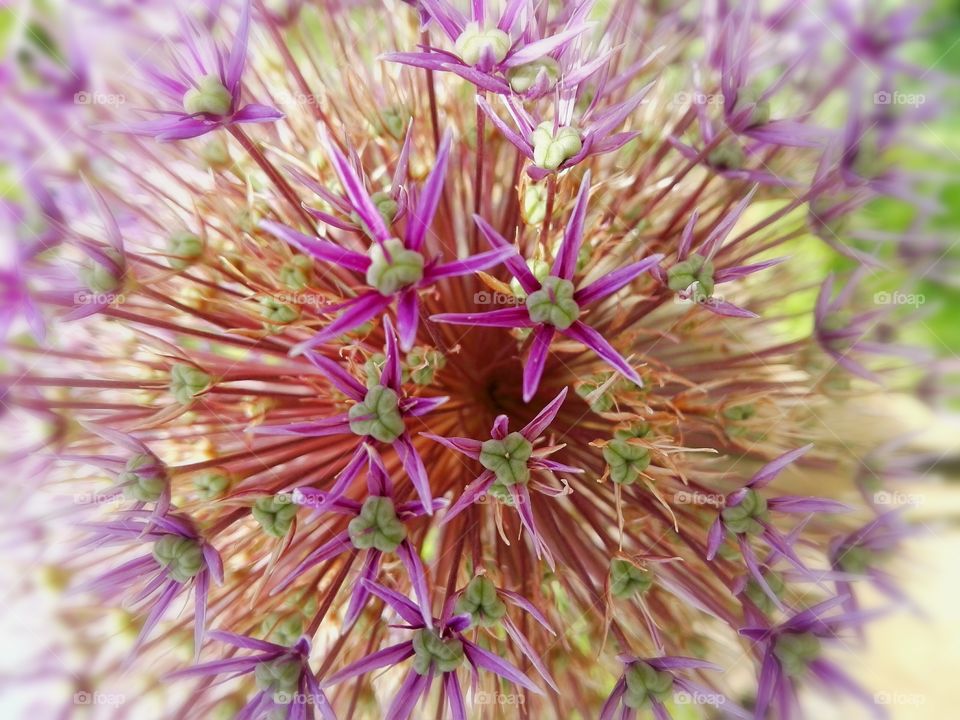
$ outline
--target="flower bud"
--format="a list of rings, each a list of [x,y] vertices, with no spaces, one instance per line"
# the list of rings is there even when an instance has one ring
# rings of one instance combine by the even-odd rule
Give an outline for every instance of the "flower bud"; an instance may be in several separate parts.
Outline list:
[[[545,121],[539,125],[533,133],[532,139],[534,147],[534,161],[538,167],[548,170],[556,170],[565,162],[580,153],[582,149],[582,142],[579,131],[575,128],[568,126],[558,128],[556,135],[553,134],[553,121]]]
[[[232,106],[233,100],[231,93],[222,83],[218,75],[212,74],[202,77],[195,87],[191,88],[184,94],[183,101],[184,110],[190,115],[201,114],[224,116],[228,114]]]

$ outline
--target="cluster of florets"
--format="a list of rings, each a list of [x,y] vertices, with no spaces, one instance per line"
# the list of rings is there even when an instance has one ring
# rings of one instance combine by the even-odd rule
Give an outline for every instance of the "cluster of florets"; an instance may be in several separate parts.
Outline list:
[[[889,357],[917,356],[873,337],[881,312],[855,313],[859,272],[842,289],[804,254],[821,239],[847,261],[871,268],[869,254],[839,224],[874,196],[918,199],[908,177],[870,163],[861,74],[847,62],[832,76],[817,65],[836,39],[809,27],[793,3],[771,15],[751,1],[734,8],[711,2],[698,19],[629,2],[472,1],[468,15],[449,1],[266,3],[237,0],[183,13],[161,48],[136,62],[139,85],[109,75],[106,97],[137,98],[136,106],[70,108],[83,122],[73,129],[53,111],[87,88],[104,48],[79,50],[67,69],[29,52],[15,74],[0,73],[18,112],[9,142],[22,187],[1,209],[16,242],[13,264],[0,275],[0,331],[12,356],[0,379],[1,406],[40,425],[41,440],[25,440],[5,459],[19,472],[108,486],[78,502],[92,559],[64,558],[61,583],[125,607],[136,636],[131,658],[102,650],[83,677],[107,682],[130,661],[161,678],[171,693],[169,717],[322,718],[383,716],[369,680],[386,673],[388,717],[467,717],[491,693],[535,717],[669,715],[682,698],[700,698],[731,716],[787,717],[808,681],[848,691],[857,687],[821,650],[869,617],[856,606],[857,581],[890,586],[879,565],[909,530],[898,513],[882,513],[858,500],[840,440],[813,409],[839,386],[845,396],[897,372]],[[758,681],[750,687],[723,684],[713,628],[726,626],[741,636]],[[161,2],[75,8],[128,42]],[[68,171],[52,170],[26,150],[42,134],[62,131],[74,159]],[[792,322],[794,294],[823,279],[809,328]],[[831,127],[821,113],[828,97],[850,104],[846,127]],[[858,48],[872,31],[838,10],[835,20]],[[174,669],[164,649],[189,643],[196,664]],[[832,497],[817,497],[799,482],[830,473]],[[877,142],[892,147],[904,118],[886,118]],[[868,56],[884,72],[897,68],[892,44]],[[194,612],[178,618],[172,607],[190,597]],[[685,47],[694,34],[706,41],[704,53]],[[29,120],[39,107],[44,133]]]

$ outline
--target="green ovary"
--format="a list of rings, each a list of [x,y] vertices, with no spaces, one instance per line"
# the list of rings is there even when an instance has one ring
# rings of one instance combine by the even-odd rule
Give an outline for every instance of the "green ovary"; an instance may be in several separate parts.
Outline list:
[[[222,83],[217,75],[207,75],[200,79],[197,87],[189,89],[183,96],[183,108],[187,113],[192,115],[201,113],[218,116],[223,116],[228,114],[232,105],[232,97],[229,91]]]
[[[615,437],[603,448],[602,453],[609,467],[611,479],[615,482],[621,484],[632,484],[650,464],[650,455],[647,448],[639,445],[633,444],[626,438],[620,437]]]
[[[299,681],[303,666],[297,659],[279,658],[274,660],[259,663],[256,667],[254,674],[257,688],[263,692],[272,694],[274,701],[279,702],[290,703],[299,690]]]
[[[381,244],[376,243],[370,248],[369,257],[371,262],[366,273],[366,282],[384,296],[393,295],[399,290],[418,283],[423,278],[424,259],[418,252],[406,249],[400,239],[392,238]]]
[[[530,294],[526,300],[526,305],[530,319],[536,323],[543,323],[551,325],[559,330],[566,330],[576,322],[580,314],[580,308],[573,298],[575,291],[573,283],[568,280],[551,276],[544,280],[541,289]]]
[[[170,534],[162,537],[154,543],[153,556],[160,565],[166,568],[170,577],[177,582],[184,583],[198,574],[204,566],[203,556],[201,546],[196,540],[186,537]]]
[[[413,666],[416,672],[421,675],[426,675],[432,667],[439,672],[453,672],[462,664],[464,657],[462,643],[455,638],[442,639],[436,631],[428,628],[423,628],[415,634],[412,642],[415,653]]]
[[[539,125],[533,133],[532,138],[535,165],[546,170],[556,170],[565,162],[580,153],[582,149],[582,142],[580,134],[576,128],[568,126],[558,128],[555,136],[553,132],[553,123],[548,120]]]
[[[756,490],[749,489],[739,504],[725,508],[722,512],[723,524],[732,532],[738,534],[760,534],[763,530],[763,525],[759,522],[767,516],[767,502]]]
[[[497,28],[481,28],[477,22],[469,22],[456,41],[455,49],[460,58],[468,65],[475,65],[480,62],[488,47],[496,64],[498,64],[504,60],[511,46],[511,40],[507,33]]]
[[[140,502],[155,502],[159,500],[167,485],[167,476],[158,459],[153,455],[142,453],[134,456],[127,462],[119,478],[119,483],[124,487],[124,493],[127,497]]]
[[[484,576],[479,576],[472,579],[463,592],[457,602],[455,609],[456,614],[470,614],[473,625],[488,626],[496,625],[506,612],[506,606],[499,598],[494,583]]]
[[[615,558],[610,564],[610,585],[612,594],[616,597],[623,599],[631,597],[637,593],[645,593],[652,585],[652,577],[649,571],[640,568],[621,558]]]
[[[624,698],[624,704],[631,709],[641,709],[652,699],[662,701],[669,697],[674,683],[673,677],[670,673],[658,671],[647,663],[638,662],[630,665],[625,674],[627,688]]]
[[[532,453],[532,445],[520,432],[509,433],[503,440],[492,439],[486,441],[482,444],[479,459],[483,467],[494,472],[499,483],[506,486],[528,483],[530,473],[527,463]]]
[[[204,243],[201,238],[188,231],[183,231],[170,236],[167,241],[167,252],[171,257],[167,258],[172,269],[183,270],[202,255],[204,248]]]
[[[715,287],[714,276],[714,266],[711,260],[695,253],[687,259],[673,266],[668,272],[668,287],[675,292],[681,292],[696,284],[695,299],[702,299],[712,296]]]
[[[406,530],[402,522],[398,519],[393,502],[389,498],[373,496],[366,499],[358,516],[351,520],[348,526],[348,532],[353,546],[358,549],[375,549],[385,553],[394,552],[404,540],[406,536]]]
[[[820,640],[815,636],[807,633],[793,633],[780,636],[775,643],[773,651],[785,673],[791,676],[799,676],[804,674],[809,664],[820,656],[821,648]]]
[[[290,529],[299,507],[286,496],[279,495],[273,497],[261,498],[257,500],[251,511],[253,516],[261,526],[266,533],[274,537],[284,537]]]
[[[386,443],[392,443],[405,431],[404,421],[398,407],[399,399],[396,392],[389,388],[379,385],[374,385],[367,392],[363,401],[356,404],[349,410],[350,428],[353,433],[362,436],[369,436]]]
[[[211,381],[210,375],[191,365],[179,363],[172,367],[170,373],[170,392],[179,404],[188,405],[194,398],[198,394],[209,388]]]

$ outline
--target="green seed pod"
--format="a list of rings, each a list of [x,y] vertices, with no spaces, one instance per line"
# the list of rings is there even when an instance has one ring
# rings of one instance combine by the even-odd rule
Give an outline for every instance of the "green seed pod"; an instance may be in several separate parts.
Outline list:
[[[170,577],[177,582],[184,583],[198,574],[204,566],[204,560],[200,543],[194,539],[173,534],[168,534],[155,541],[153,548],[153,556],[160,565],[166,568]]]
[[[545,121],[538,126],[532,136],[535,163],[538,167],[548,170],[557,170],[563,163],[577,155],[582,149],[582,142],[580,133],[576,128],[568,126],[558,128],[556,135],[553,134],[553,121]]]
[[[397,439],[405,430],[405,425],[398,406],[399,400],[396,392],[391,389],[378,384],[368,390],[363,401],[355,404],[349,411],[350,427],[352,432],[361,436],[370,436],[382,442],[391,443]]]
[[[495,473],[498,482],[505,486],[520,484],[524,485],[529,481],[530,471],[527,464],[532,452],[532,445],[520,432],[511,432],[503,440],[491,439],[482,443],[479,459],[482,466]]]
[[[261,526],[266,533],[274,537],[282,538],[289,532],[294,518],[299,508],[297,504],[293,503],[289,496],[281,495],[261,498],[256,501],[251,511],[253,516]]]
[[[625,674],[627,688],[624,698],[624,704],[633,710],[644,708],[652,698],[661,702],[670,696],[674,682],[674,678],[669,672],[659,671],[644,662],[636,662],[631,664]]]
[[[92,292],[96,294],[109,294],[114,292],[122,285],[123,279],[122,273],[118,274],[114,267],[96,261],[92,261],[87,265],[79,270],[79,275],[85,286]],[[115,263],[117,267],[123,268],[125,264],[122,254],[113,248],[107,248],[100,251]]]
[[[232,161],[227,143],[222,137],[214,136],[212,139],[206,142],[201,150],[201,156],[208,166],[214,169],[219,169],[227,167],[231,165]]]
[[[386,241],[382,246],[378,243],[374,243],[369,252],[371,263],[366,272],[366,282],[384,296],[393,295],[399,290],[419,282],[423,278],[424,259],[418,252],[406,249],[399,239],[393,238]]]
[[[414,670],[421,675],[427,675],[432,665],[436,672],[453,672],[463,663],[464,655],[462,643],[456,638],[441,638],[435,630],[428,628],[424,628],[416,631],[412,642],[415,654],[414,661]]]
[[[524,93],[530,90],[538,81],[541,75],[547,79],[551,87],[556,83],[560,74],[560,66],[552,57],[546,57],[512,68],[507,73],[507,77],[512,90],[517,93]]]
[[[758,521],[764,519],[767,514],[767,504],[765,498],[753,489],[748,489],[740,503],[734,506],[725,508],[721,513],[725,526],[732,532],[738,534],[759,534],[763,531],[763,527]]]
[[[169,390],[177,402],[183,405],[187,405],[191,403],[196,395],[208,389],[212,383],[210,375],[192,365],[181,363],[171,366]]]
[[[223,496],[232,484],[232,479],[230,475],[226,470],[216,469],[206,470],[194,477],[193,484],[198,496],[202,499],[207,500],[211,500]]]
[[[543,280],[543,287],[529,295],[526,299],[526,305],[530,319],[536,323],[545,323],[553,326],[559,330],[568,329],[579,318],[580,308],[573,298],[575,291],[573,283],[567,280],[551,276]]]
[[[202,254],[204,250],[204,242],[200,237],[188,231],[180,231],[168,237],[166,246],[169,257],[168,262],[171,268],[178,270],[183,270],[197,260]]]
[[[747,583],[744,589],[744,593],[750,601],[754,603],[761,611],[768,614],[774,611],[776,607],[773,602],[764,589],[755,579],[750,578]],[[786,585],[779,574],[772,572],[764,573],[764,579],[769,587],[777,597],[781,597]]]
[[[795,677],[804,675],[809,664],[820,656],[821,650],[820,640],[814,635],[807,633],[788,633],[779,636],[774,645],[773,651],[781,666],[786,674]]]
[[[370,197],[371,200],[377,208],[381,216],[388,226],[393,223],[398,211],[398,204],[388,192],[374,192]]]
[[[611,479],[617,483],[629,485],[636,481],[639,476],[650,465],[650,454],[647,448],[630,442],[626,439],[615,437],[604,446],[602,453],[609,467]]]
[[[506,605],[499,599],[497,591],[492,581],[484,576],[477,576],[470,581],[459,598],[454,610],[458,614],[470,614],[473,625],[488,626],[496,625],[506,613]]]
[[[373,496],[365,500],[360,512],[348,525],[348,532],[353,546],[360,550],[373,548],[385,553],[394,552],[406,537],[406,528],[397,516],[394,504],[390,498]]]
[[[283,265],[280,269],[278,275],[280,282],[286,287],[291,290],[298,291],[302,290],[308,286],[312,275],[313,265],[313,260],[307,256],[297,255],[289,262]]]
[[[183,101],[184,110],[189,114],[206,114],[218,116],[226,116],[230,111],[233,99],[229,91],[222,83],[218,75],[212,74],[202,77],[196,87],[190,89],[184,94]]]
[[[612,594],[616,597],[623,599],[631,597],[637,593],[643,594],[651,588],[653,581],[651,573],[622,558],[614,558],[610,565],[610,586]]]
[[[455,50],[459,57],[468,65],[477,65],[488,51],[496,64],[505,59],[512,43],[507,33],[495,27],[489,28],[481,28],[477,22],[469,22],[455,42]]]
[[[280,326],[289,324],[297,320],[300,316],[300,310],[295,306],[288,305],[277,300],[271,297],[264,297],[259,300],[261,307],[261,314],[265,322],[274,325]]]
[[[139,502],[155,502],[159,500],[168,484],[168,477],[165,468],[156,456],[148,453],[140,453],[130,458],[126,464],[118,479],[119,484],[124,488],[124,496]]]
[[[681,292],[689,288],[696,283],[697,287],[694,295],[697,300],[712,296],[715,287],[714,278],[714,267],[713,262],[700,255],[694,253],[684,261],[676,264],[668,272],[668,287],[675,292]]]
[[[288,704],[294,701],[295,697],[299,691],[299,683],[303,667],[301,662],[293,658],[286,658],[282,657],[269,661],[258,663],[255,669],[254,674],[256,685],[259,690],[271,694],[274,701],[281,704]]]
[[[416,385],[429,385],[433,382],[435,373],[446,365],[446,359],[442,353],[432,348],[413,348],[407,356],[406,362],[410,370],[410,378]]]

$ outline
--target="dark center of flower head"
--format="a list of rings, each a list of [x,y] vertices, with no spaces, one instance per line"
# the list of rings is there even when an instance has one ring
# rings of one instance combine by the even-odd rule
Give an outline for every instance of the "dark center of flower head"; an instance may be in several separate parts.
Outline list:
[[[363,401],[356,403],[348,412],[351,431],[357,435],[372,437],[382,442],[393,443],[405,430],[404,421],[399,409],[399,399],[397,393],[390,388],[377,384],[368,390]]]
[[[821,652],[821,642],[816,636],[809,633],[786,633],[778,637],[774,646],[773,651],[785,673],[792,676],[801,676],[805,673],[809,664],[818,658]]]
[[[721,513],[725,526],[732,532],[736,534],[760,534],[763,530],[763,526],[760,521],[764,520],[767,515],[767,503],[764,497],[752,489],[747,489],[741,500],[738,504],[727,507]]]
[[[360,512],[348,525],[348,532],[352,543],[356,549],[375,549],[386,553],[395,551],[406,537],[406,528],[397,516],[394,504],[390,498],[374,496],[365,500]]]
[[[389,296],[404,288],[414,285],[423,278],[424,258],[420,253],[406,248],[400,239],[392,238],[382,244],[374,243],[369,252],[370,264],[366,273],[366,282],[384,296]]]
[[[653,581],[651,573],[622,558],[615,558],[611,561],[610,570],[610,586],[612,594],[616,597],[623,599],[631,597],[638,593],[642,594],[648,591],[652,585]]]
[[[299,660],[287,657],[283,657],[263,662],[257,664],[254,673],[255,681],[258,689],[263,692],[271,694],[274,702],[285,704],[293,702],[299,690],[299,682],[303,667]]]
[[[217,116],[224,116],[229,113],[232,105],[232,97],[229,91],[222,83],[218,75],[212,74],[201,78],[195,87],[190,89],[184,94],[183,101],[184,110],[190,115],[205,114]]]
[[[625,673],[626,691],[624,698],[624,704],[631,709],[640,709],[646,706],[651,699],[662,701],[669,697],[674,683],[674,678],[670,673],[657,670],[645,662],[635,662],[630,665]]]
[[[541,289],[530,293],[525,301],[529,316],[532,322],[549,324],[560,330],[565,330],[576,322],[580,314],[580,308],[573,298],[575,291],[574,285],[571,281],[553,276],[549,276],[543,281]]]
[[[491,580],[484,576],[477,576],[470,581],[458,600],[454,611],[459,614],[470,614],[473,625],[488,626],[496,625],[506,612],[506,605],[499,599],[496,587]]]
[[[519,431],[508,434],[503,440],[493,439],[487,440],[482,444],[479,460],[485,468],[494,472],[498,482],[504,486],[508,486],[520,484],[525,485],[529,479],[530,473],[527,463],[532,453],[532,445]]]
[[[140,453],[129,459],[119,477],[119,484],[123,487],[124,495],[139,502],[155,502],[159,500],[167,486],[167,475],[165,469],[156,457],[148,453]]]
[[[204,565],[202,550],[199,542],[191,538],[173,534],[168,534],[155,541],[153,548],[153,557],[161,566],[166,568],[170,578],[180,583],[184,583],[198,574]]]
[[[412,643],[415,654],[413,666],[416,672],[421,675],[425,675],[430,672],[431,666],[437,672],[453,672],[463,663],[464,655],[462,643],[456,637],[441,638],[437,631],[430,628],[422,628],[415,633]]]

